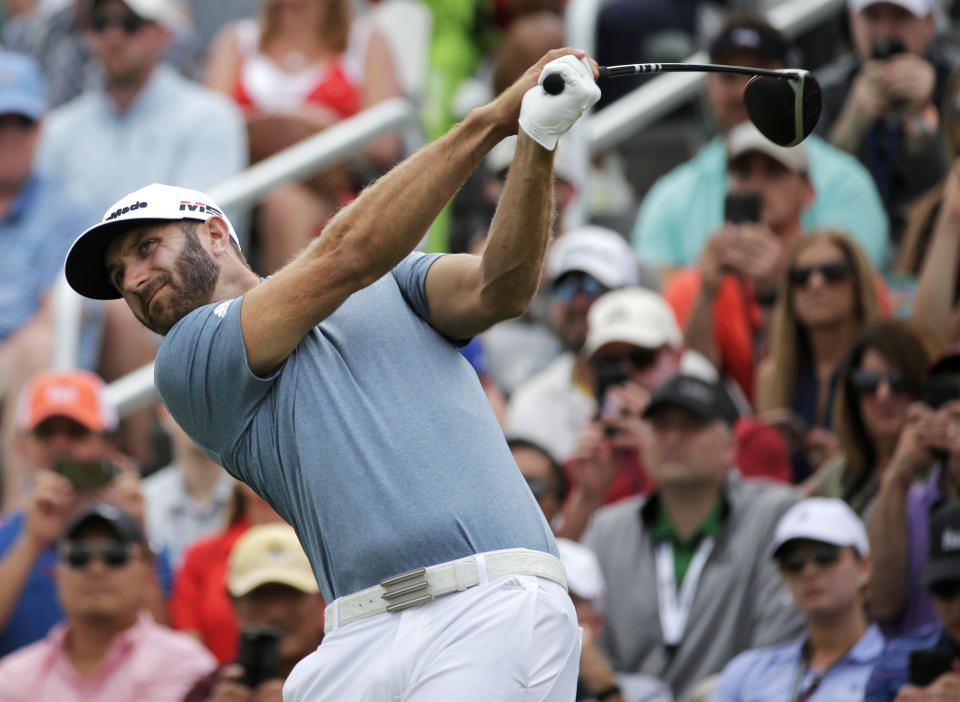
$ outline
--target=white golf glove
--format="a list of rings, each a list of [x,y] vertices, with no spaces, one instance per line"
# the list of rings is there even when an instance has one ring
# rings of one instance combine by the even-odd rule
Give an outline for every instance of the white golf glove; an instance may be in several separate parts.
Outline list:
[[[526,92],[522,100],[519,122],[521,128],[540,145],[549,150],[554,150],[558,140],[578,120],[585,110],[597,102],[601,93],[594,79],[592,71],[586,59],[578,59],[572,55],[565,55],[546,64],[540,74],[537,85]],[[545,76],[553,73],[559,73],[564,81],[564,90],[556,95],[548,94],[542,86]]]

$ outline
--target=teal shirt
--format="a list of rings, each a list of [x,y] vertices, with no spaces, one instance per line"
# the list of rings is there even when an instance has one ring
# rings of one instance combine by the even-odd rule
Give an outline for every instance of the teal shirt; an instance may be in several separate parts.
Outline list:
[[[723,202],[727,190],[725,144],[718,136],[710,141],[689,161],[673,169],[654,184],[642,202],[632,236],[634,247],[641,261],[655,267],[680,267],[694,264],[710,235],[719,229],[723,220]],[[811,161],[811,179],[816,191],[815,199],[802,218],[803,229],[835,227],[848,231],[863,248],[873,264],[882,271],[886,265],[889,224],[873,180],[868,172],[854,157],[811,135],[805,142]]]

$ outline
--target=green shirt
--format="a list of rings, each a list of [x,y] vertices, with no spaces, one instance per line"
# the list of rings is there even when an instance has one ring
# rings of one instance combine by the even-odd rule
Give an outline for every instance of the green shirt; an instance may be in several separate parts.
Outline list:
[[[724,499],[720,498],[716,503],[704,520],[690,538],[685,541],[681,540],[670,521],[666,511],[662,506],[658,506],[656,520],[651,530],[652,540],[656,543],[666,540],[671,540],[673,544],[673,550],[676,588],[680,588],[692,560],[703,538],[707,536],[718,537],[724,527],[724,517],[726,512]]]

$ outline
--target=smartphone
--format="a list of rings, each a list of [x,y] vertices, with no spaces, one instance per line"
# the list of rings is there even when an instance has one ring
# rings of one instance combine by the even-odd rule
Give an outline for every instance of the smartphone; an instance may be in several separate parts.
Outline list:
[[[938,409],[948,402],[960,399],[960,381],[954,377],[944,376],[929,376],[922,381],[920,397],[921,401],[934,409]]]
[[[930,684],[943,674],[952,670],[955,658],[953,654],[936,650],[922,650],[911,650],[909,660],[909,683],[920,687],[924,687]]]
[[[727,193],[724,204],[724,221],[735,224],[760,222],[761,198],[760,193],[755,191],[743,191],[741,192],[731,192]]]
[[[277,630],[270,628],[248,627],[241,631],[238,649],[237,663],[243,667],[244,673],[241,682],[246,686],[252,689],[256,688],[266,680],[277,678],[279,674],[279,645],[280,634]]]
[[[53,470],[69,480],[75,489],[79,491],[86,491],[95,490],[107,486],[118,473],[118,469],[112,462],[104,460],[94,461],[82,461],[66,458],[55,460]]]
[[[906,49],[903,43],[898,38],[885,37],[881,36],[876,39],[872,48],[872,57],[875,59],[887,59],[897,54],[904,53]]]

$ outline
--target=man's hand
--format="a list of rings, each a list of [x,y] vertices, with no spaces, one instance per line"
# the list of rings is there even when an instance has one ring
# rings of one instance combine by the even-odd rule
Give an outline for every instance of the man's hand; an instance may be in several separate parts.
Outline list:
[[[739,272],[751,280],[757,293],[767,295],[775,292],[783,275],[786,263],[783,247],[776,235],[763,223],[737,225],[733,228],[735,233],[728,241],[723,252],[723,261],[726,267]]]
[[[617,683],[615,675],[610,665],[605,659],[596,642],[596,633],[588,627],[582,627],[582,639],[580,677],[586,684],[590,691],[595,693],[609,688]]]
[[[848,99],[848,103],[857,119],[858,123],[866,125],[871,124],[889,110],[891,103],[885,78],[885,67],[884,62],[873,60],[865,63],[853,81]]]
[[[273,679],[262,682],[256,689],[251,689],[242,683],[243,669],[240,665],[234,663],[224,666],[208,702],[282,702],[282,689],[284,681],[280,679]]]
[[[881,62],[881,79],[882,89],[889,104],[901,102],[906,104],[909,113],[914,114],[921,112],[931,101],[935,82],[935,72],[933,66],[922,57],[912,53],[901,53]]]
[[[709,298],[714,299],[728,270],[725,266],[727,248],[732,245],[732,241],[735,234],[736,227],[732,225],[726,225],[709,238],[700,255],[699,266],[701,277],[701,292]]]
[[[902,429],[885,479],[905,487],[910,484],[932,464],[933,457],[924,436],[934,412],[923,403],[915,402],[908,407],[906,422]]]
[[[614,454],[608,438],[605,434],[604,424],[600,421],[595,420],[590,422],[581,430],[573,453],[570,460],[573,474],[574,489],[584,504],[594,508],[602,504],[607,491],[619,473],[620,467],[618,459]]]
[[[78,494],[68,479],[50,470],[39,470],[36,477],[34,489],[26,511],[24,534],[33,549],[38,552],[47,548],[60,537],[66,526],[67,521],[78,501]]]
[[[558,140],[579,119],[583,112],[599,100],[600,91],[595,81],[597,75],[595,64],[585,57],[567,54],[554,59],[544,65],[538,76],[537,85],[527,90],[523,96],[519,119],[519,124],[522,130],[547,150],[554,150]],[[544,77],[554,73],[559,74],[563,79],[563,90],[558,94],[547,93],[543,86]]]

